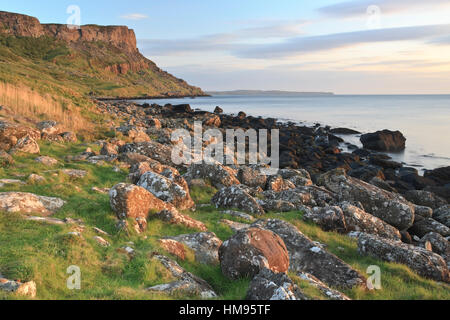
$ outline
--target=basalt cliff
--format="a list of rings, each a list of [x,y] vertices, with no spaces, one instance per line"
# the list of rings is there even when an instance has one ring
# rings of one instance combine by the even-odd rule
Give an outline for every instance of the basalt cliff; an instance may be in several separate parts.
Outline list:
[[[162,70],[153,62],[145,57],[139,52],[134,31],[125,26],[109,26],[87,25],[76,27],[59,24],[41,24],[37,18],[25,15],[7,12],[0,12],[0,64],[6,63],[10,65],[19,62],[26,65],[25,72],[30,67],[27,78],[34,77],[34,72],[50,74],[53,79],[60,82],[66,80],[77,82],[70,87],[81,87],[81,93],[104,97],[129,96],[198,96],[203,94],[201,89],[194,87]],[[2,75],[8,71],[0,67],[0,80],[12,82],[17,79]],[[44,63],[46,68],[41,69]]]

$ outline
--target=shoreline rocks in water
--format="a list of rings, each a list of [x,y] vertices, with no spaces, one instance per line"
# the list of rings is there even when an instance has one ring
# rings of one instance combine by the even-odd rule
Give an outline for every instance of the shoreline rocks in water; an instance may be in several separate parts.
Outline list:
[[[365,149],[380,151],[397,152],[405,150],[406,146],[406,139],[400,131],[394,131],[384,130],[373,133],[365,134],[361,136],[361,141]]]

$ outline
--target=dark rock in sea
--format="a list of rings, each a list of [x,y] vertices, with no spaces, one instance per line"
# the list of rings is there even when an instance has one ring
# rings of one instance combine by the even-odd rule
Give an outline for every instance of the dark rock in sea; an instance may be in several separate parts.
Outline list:
[[[450,183],[450,166],[446,167],[444,167],[429,171],[425,172],[424,176],[433,180],[440,185],[444,186],[445,185]]]
[[[178,113],[192,113],[193,111],[190,105],[188,104],[182,104],[178,105],[174,105],[173,108],[172,106],[173,112]]]
[[[214,111],[215,114],[222,114],[224,112],[223,109],[218,106],[217,106]]]
[[[385,168],[398,169],[402,167],[403,166],[401,163],[394,161],[385,159],[384,155],[376,154],[371,154],[369,158],[369,162],[374,165],[376,165]]]
[[[382,151],[394,152],[403,151],[406,146],[406,139],[400,131],[394,131],[384,130],[373,133],[365,134],[361,136],[361,141],[364,147],[371,150]]]
[[[238,116],[238,119],[242,120],[246,118],[247,117],[246,113],[241,111],[240,113],[239,111],[237,118]]]
[[[334,128],[336,129],[332,129],[329,131],[333,134],[349,135],[360,134],[358,131],[346,128]]]
[[[368,157],[371,153],[369,150],[365,149],[358,149],[352,152],[352,153],[361,157],[364,158]]]

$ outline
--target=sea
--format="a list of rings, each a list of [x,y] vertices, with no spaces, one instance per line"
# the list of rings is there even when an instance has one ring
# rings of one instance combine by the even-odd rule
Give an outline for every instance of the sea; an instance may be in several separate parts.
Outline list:
[[[342,127],[354,129],[362,133],[367,133],[385,129],[401,131],[407,139],[406,151],[398,153],[388,153],[394,160],[416,168],[420,171],[431,170],[440,167],[450,166],[450,95],[304,95],[216,95],[218,96],[176,99],[136,100],[137,103],[177,104],[188,103],[194,109],[199,109],[212,112],[219,105],[227,114],[236,114],[243,110],[247,115],[277,118],[280,121],[290,121],[300,124],[312,126],[318,124],[335,128]],[[362,147],[360,140],[360,135],[340,135],[347,142]]]

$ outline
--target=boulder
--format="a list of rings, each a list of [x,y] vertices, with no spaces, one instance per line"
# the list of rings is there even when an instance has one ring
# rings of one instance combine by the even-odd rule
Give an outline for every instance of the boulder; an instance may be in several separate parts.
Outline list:
[[[217,106],[214,111],[215,114],[221,114],[225,111],[223,109],[218,106]]]
[[[364,148],[372,150],[381,151],[396,152],[405,150],[406,143],[406,139],[400,131],[394,131],[384,130],[373,133],[365,134],[361,136],[361,141],[364,147]]]
[[[208,299],[217,298],[217,295],[209,284],[204,280],[185,270],[174,261],[162,255],[156,255],[152,258],[160,262],[162,265],[176,280],[173,282],[166,284],[159,285],[148,288],[147,291],[163,293],[171,295],[178,294],[194,296],[197,296],[203,299]]]
[[[329,286],[339,288],[351,288],[357,286],[364,286],[367,280],[349,265],[331,253],[325,250],[321,244],[313,241],[301,233],[296,227],[289,223],[281,220],[270,219],[268,220],[259,220],[251,226],[261,228],[272,231],[282,238],[288,250],[290,259],[290,271],[297,273],[302,272],[310,273],[325,283]]]
[[[6,167],[10,165],[14,164],[14,161],[11,155],[10,155],[4,151],[0,149],[0,167]]]
[[[118,154],[118,146],[107,142],[104,142],[102,148],[100,152],[100,155],[111,156],[117,156]]]
[[[64,141],[65,142],[69,142],[74,143],[78,141],[76,133],[72,132],[64,132],[60,134],[60,135]]]
[[[26,136],[18,140],[15,146],[11,149],[10,153],[20,152],[32,154],[39,154],[40,152],[40,148],[38,144],[35,139],[34,139],[29,135]]]
[[[186,227],[203,231],[207,231],[205,224],[190,217],[186,215],[179,213],[175,208],[167,210],[164,210],[158,213],[157,213],[155,217],[165,222],[176,225],[181,225]],[[169,205],[171,204],[166,204]]]
[[[247,229],[251,226],[249,224],[237,222],[225,219],[221,219],[220,222],[222,224],[227,226],[235,233],[241,230]]]
[[[409,233],[413,235],[417,235],[418,237],[422,237],[426,235],[426,234],[430,232],[434,232],[446,237],[450,236],[450,228],[433,219],[434,218],[423,218],[422,220],[415,222],[413,226],[408,230]]]
[[[166,240],[171,240],[185,245],[189,248],[194,251],[196,261],[202,264],[207,264],[214,265],[219,264],[219,259],[218,252],[222,242],[214,233],[208,232],[201,233],[189,234],[172,237],[163,238]]]
[[[0,275],[0,291],[11,292],[9,293],[14,293],[20,296],[27,296],[31,298],[35,298],[37,293],[36,288],[36,283],[33,281],[22,283],[18,281],[9,280],[4,278]]]
[[[405,198],[416,205],[428,207],[435,209],[439,208],[445,205],[447,205],[447,201],[435,195],[434,193],[426,191],[420,190],[410,190],[412,191],[407,191],[404,195]]]
[[[189,192],[189,188],[185,180],[180,175],[171,175],[172,171],[168,171],[165,171],[161,174],[150,171],[147,172],[142,175],[137,185],[142,187],[150,192],[159,199],[172,204],[177,208],[181,210],[191,209],[196,206],[192,199]]]
[[[132,165],[130,169],[129,179],[135,184],[137,184],[141,178],[143,174],[150,171],[153,172],[160,174],[166,169],[169,167],[161,165],[161,163],[155,160],[148,158],[149,159],[142,162],[137,162],[133,164]]]
[[[58,164],[58,160],[55,159],[51,157],[46,156],[43,156],[36,158],[35,161],[49,167],[54,166]]]
[[[150,158],[158,161],[162,164],[166,165],[171,166],[173,165],[172,158],[172,147],[158,143],[153,141],[143,142],[131,144],[127,144],[119,148],[119,153],[137,153]]]
[[[172,205],[164,202],[142,187],[130,184],[121,183],[111,188],[109,193],[110,199],[110,204],[112,209],[118,218],[122,220],[129,218],[142,218],[146,219],[150,211],[176,210]]]
[[[427,171],[425,172],[424,177],[429,178],[433,180],[440,185],[445,185],[450,183],[450,165],[446,167],[438,168],[433,170]]]
[[[63,169],[61,172],[65,175],[69,177],[70,179],[75,180],[81,179],[85,178],[88,173],[88,172],[84,170],[72,169]]]
[[[335,231],[341,233],[347,233],[347,228],[344,215],[342,209],[337,206],[329,207],[316,207],[312,210],[305,213],[303,217],[305,221],[310,221],[318,225],[325,231]]]
[[[219,257],[222,271],[225,276],[231,279],[236,279],[256,276],[262,269],[267,268],[275,272],[287,272],[289,268],[289,255],[283,240],[277,235],[270,231],[257,228],[251,228],[239,231],[232,237],[223,243],[219,250]]]
[[[346,301],[351,300],[349,297],[342,293],[336,290],[332,289],[324,283],[314,276],[308,273],[303,272],[299,272],[297,275],[303,280],[308,282],[311,285],[316,288],[320,291],[330,300],[335,300]]]
[[[203,163],[197,164],[193,163],[188,169],[185,175],[182,175],[188,183],[195,179],[201,179],[208,180],[214,186],[219,189],[224,187],[228,187],[240,184],[240,183],[236,176],[237,172],[230,167],[224,166],[218,163],[213,164]]]
[[[251,282],[248,290],[246,300],[254,301],[285,300],[308,300],[307,298],[293,281],[284,273],[276,273],[268,269],[263,269],[260,273],[255,276]]]
[[[358,252],[364,256],[371,256],[385,261],[403,264],[415,271],[420,275],[437,281],[450,282],[450,277],[448,268],[446,263],[441,256],[434,253],[423,248],[391,240],[385,239],[372,235],[362,233],[359,237],[358,244]]]
[[[384,190],[360,180],[349,176],[341,169],[337,169],[321,175],[318,183],[336,194],[336,197],[341,201],[351,201],[361,202],[366,211],[400,230],[405,230],[412,226],[414,219],[414,206],[400,195]]]
[[[305,186],[309,186],[313,185],[309,172],[303,169],[281,169],[280,171],[279,169],[279,174],[282,178],[291,182],[297,187]]]
[[[297,207],[292,203],[287,201],[282,200],[266,199],[262,200],[258,199],[257,201],[262,207],[266,212],[287,212],[294,211],[299,208]]]
[[[211,200],[212,204],[216,206],[216,208],[224,208],[239,209],[252,214],[258,215],[262,215],[265,213],[263,209],[256,199],[251,196],[246,189],[240,186],[231,186],[233,187],[224,188],[215,194]]]
[[[0,121],[0,150],[8,151],[16,145],[19,140],[27,136],[29,136],[35,140],[39,140],[41,136],[40,132],[38,130],[16,124],[8,123],[10,122]]]
[[[185,261],[187,252],[185,246],[181,243],[177,241],[170,239],[161,239],[160,238],[159,243],[162,249],[175,256],[179,259]]]
[[[434,213],[433,218],[437,221],[441,223],[450,228],[450,205],[446,205],[435,210]]]
[[[276,192],[287,191],[285,190],[295,189],[296,186],[292,182],[288,180],[284,180],[281,176],[271,176],[268,180],[267,184],[266,189],[269,190]]]
[[[237,176],[238,180],[243,184],[249,187],[259,187],[263,188],[266,186],[267,180],[267,176],[258,168],[254,168],[247,166],[241,166],[239,169]]]
[[[51,197],[39,196],[31,193],[15,192],[5,192],[0,194],[0,211],[23,213],[28,214],[28,213],[39,214],[43,216],[48,216],[53,214],[63,207],[65,203],[62,199]]]
[[[445,238],[439,234],[432,232],[431,232],[427,234],[421,239],[422,244],[423,243],[429,242],[430,243],[432,247],[432,251],[438,254],[446,261],[448,267],[450,264],[450,242]]]
[[[395,240],[401,240],[401,234],[397,229],[378,218],[351,204],[347,202],[339,204],[342,209],[347,228],[346,232],[348,233],[353,231],[366,232],[364,233],[374,234],[380,237]]]
[[[41,132],[41,134],[52,135],[56,135],[60,133],[61,131],[61,129],[59,125],[56,121],[41,121],[43,122],[39,122],[36,126]]]

